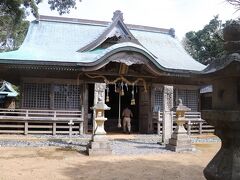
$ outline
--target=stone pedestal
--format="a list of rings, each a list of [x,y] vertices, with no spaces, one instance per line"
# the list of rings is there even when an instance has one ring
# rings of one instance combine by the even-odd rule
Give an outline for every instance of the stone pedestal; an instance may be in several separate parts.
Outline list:
[[[112,154],[112,150],[110,144],[110,143],[107,138],[106,135],[96,135],[94,136],[93,136],[92,140],[89,142],[87,150],[89,156],[108,155]]]
[[[189,136],[183,125],[184,123],[186,121],[183,121],[183,123],[179,123],[179,124],[175,129],[172,135],[170,141],[169,139],[169,144],[166,145],[166,148],[169,150],[177,152],[186,151],[191,151],[193,150],[190,137]]]
[[[217,111],[211,110],[213,111],[204,111],[203,116],[207,121],[209,123],[215,127],[215,134],[221,139],[222,143],[221,148],[215,156],[210,162],[204,170],[204,176],[209,180],[240,180],[240,111]]]
[[[104,123],[107,119],[108,118],[100,117],[96,117],[95,122],[96,120],[96,129],[92,137],[92,139],[89,143],[87,149],[88,155],[92,156],[101,155],[108,155],[112,153],[111,147],[109,142],[106,136],[106,132],[104,129]]]

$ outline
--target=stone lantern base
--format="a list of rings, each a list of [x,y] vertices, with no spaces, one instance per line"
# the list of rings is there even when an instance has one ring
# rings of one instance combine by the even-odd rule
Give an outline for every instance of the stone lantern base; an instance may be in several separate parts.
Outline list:
[[[106,155],[110,155],[112,154],[112,150],[110,144],[110,143],[107,138],[106,135],[94,135],[92,140],[89,143],[87,147],[87,152],[89,156],[93,156]]]
[[[166,145],[166,148],[169,150],[177,152],[188,151],[192,151],[193,149],[191,142],[191,140],[187,132],[183,126],[184,125],[181,125],[177,126],[172,135],[170,139],[169,140],[169,144]]]
[[[207,111],[203,111],[203,117],[208,120],[206,121],[215,127],[215,134],[221,139],[222,145],[220,149],[204,170],[204,175],[207,180],[240,180],[240,117],[240,111],[209,110]]]

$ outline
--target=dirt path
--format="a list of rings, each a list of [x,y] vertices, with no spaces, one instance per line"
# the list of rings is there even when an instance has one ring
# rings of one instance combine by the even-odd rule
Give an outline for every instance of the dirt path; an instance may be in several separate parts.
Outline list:
[[[94,157],[89,157],[74,151],[69,151],[59,148],[4,148],[0,148],[0,180],[11,179],[35,179],[100,179],[109,180],[111,179],[116,180],[120,179],[127,180],[140,179],[159,180],[199,180],[204,178],[202,173],[203,169],[213,157],[220,147],[220,143],[209,143],[205,144],[196,144],[198,151],[193,153],[170,153],[153,155],[135,156],[116,156]]]

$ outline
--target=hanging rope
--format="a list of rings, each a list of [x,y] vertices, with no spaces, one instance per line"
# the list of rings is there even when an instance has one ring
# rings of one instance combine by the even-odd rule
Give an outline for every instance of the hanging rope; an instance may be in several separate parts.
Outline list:
[[[136,85],[138,82],[142,81],[144,88],[144,92],[147,92],[147,88],[146,81],[142,78],[138,78],[134,81],[132,82],[126,79],[125,77],[121,76],[112,81],[109,81],[105,76],[101,75],[92,76],[88,74],[84,74],[88,77],[91,78],[103,78],[105,83],[108,84],[114,84],[115,86],[115,91],[116,89],[116,82],[121,81],[123,82],[121,83],[125,82],[123,83],[130,85]]]
[[[131,91],[132,94],[131,105],[135,105],[135,101],[134,92],[134,83],[132,86],[132,93]]]
[[[118,128],[121,128],[121,97],[119,92],[119,111],[118,116],[119,114],[118,121]]]
[[[84,74],[88,77],[91,78],[102,78],[107,85],[107,97],[106,102],[110,101],[109,100],[109,89],[108,85],[111,84],[113,84],[115,89],[115,93],[119,87],[117,85],[118,80],[122,82],[118,85],[121,87],[119,93],[119,111],[118,124],[118,128],[121,128],[121,96],[125,94],[124,93],[123,86],[125,85],[128,92],[128,85],[131,85],[132,87],[132,92],[131,105],[135,105],[136,104],[134,94],[135,87],[136,87],[136,91],[137,93],[137,88],[136,84],[141,81],[142,81],[144,88],[144,92],[147,92],[147,88],[146,81],[142,78],[138,78],[134,81],[132,82],[128,80],[122,76],[119,77],[112,81],[109,81],[106,77],[102,75],[98,75],[94,76],[88,74]]]
[[[109,87],[110,86],[106,85],[106,95],[107,93],[106,98],[106,102],[109,102]]]

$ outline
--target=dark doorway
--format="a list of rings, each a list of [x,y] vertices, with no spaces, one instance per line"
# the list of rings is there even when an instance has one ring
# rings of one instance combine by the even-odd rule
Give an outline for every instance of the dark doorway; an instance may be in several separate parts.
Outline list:
[[[118,128],[119,108],[119,93],[115,92],[115,87],[114,85],[110,85],[109,88],[109,102],[106,102],[106,103],[110,108],[111,106],[111,110],[105,112],[105,114],[108,119],[105,123],[105,130],[108,132],[122,132],[122,128]],[[135,105],[131,105],[132,93],[132,86],[127,86],[129,87],[124,86],[124,95],[122,96],[120,96],[121,106],[120,113],[121,123],[122,125],[122,119],[121,115],[124,108],[127,106],[130,108],[133,114],[133,117],[131,121],[132,131],[133,132],[138,132],[139,130],[139,121],[138,114],[139,114],[138,110],[139,98],[139,94],[138,92],[139,90],[137,86],[134,87],[134,89]]]
[[[211,110],[212,108],[212,93],[202,93],[200,97],[201,99],[200,98],[201,106],[200,105],[201,109],[202,110]]]
[[[122,128],[118,128],[119,108],[119,93],[115,92],[115,86],[113,85],[109,85],[109,102],[105,102],[110,108],[111,106],[111,110],[109,110],[105,111],[105,115],[108,119],[105,123],[105,130],[108,132],[114,132],[112,133],[122,132]],[[135,105],[131,105],[132,93],[132,86],[129,86],[127,89],[125,85],[124,87],[124,95],[120,96],[121,100],[121,107],[120,111],[121,123],[122,125],[122,119],[121,115],[124,108],[125,108],[127,104],[131,110],[133,114],[133,117],[131,123],[132,128],[132,132],[138,132],[139,130],[139,113],[138,109],[139,103],[139,87],[135,86],[134,89]],[[94,84],[88,84],[88,131],[92,133],[93,121],[93,110],[91,110],[91,107],[93,107],[94,101]]]
[[[93,124],[93,110],[90,108],[93,107],[94,103],[94,84],[88,84],[88,131],[91,132],[92,132]]]

